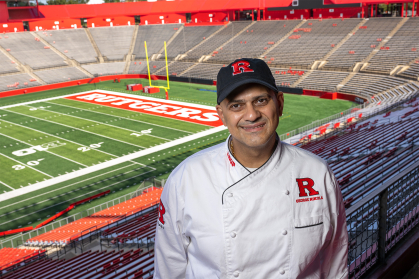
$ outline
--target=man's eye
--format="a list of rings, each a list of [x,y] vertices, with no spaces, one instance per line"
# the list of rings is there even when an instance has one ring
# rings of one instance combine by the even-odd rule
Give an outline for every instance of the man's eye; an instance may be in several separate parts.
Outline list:
[[[265,98],[261,99],[257,99],[259,100],[257,102],[261,104],[268,102],[267,101],[267,99]]]
[[[232,104],[230,108],[235,109],[239,108],[241,106],[238,104],[233,104],[233,106]]]

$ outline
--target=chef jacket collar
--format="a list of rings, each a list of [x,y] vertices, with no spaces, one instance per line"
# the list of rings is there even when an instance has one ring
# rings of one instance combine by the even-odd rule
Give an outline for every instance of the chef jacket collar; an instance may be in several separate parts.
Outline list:
[[[264,176],[271,171],[276,168],[278,164],[277,164],[280,160],[282,148],[281,141],[276,133],[276,139],[277,145],[274,151],[271,155],[269,159],[261,166],[254,171],[250,171],[239,162],[233,155],[230,149],[231,134],[227,139],[225,143],[226,154],[226,158],[230,173],[236,181],[225,189],[222,195],[223,196],[226,191],[230,188],[237,185],[244,180],[248,178],[255,179],[259,174],[264,173],[263,177]],[[224,199],[222,196],[222,203],[224,203]]]

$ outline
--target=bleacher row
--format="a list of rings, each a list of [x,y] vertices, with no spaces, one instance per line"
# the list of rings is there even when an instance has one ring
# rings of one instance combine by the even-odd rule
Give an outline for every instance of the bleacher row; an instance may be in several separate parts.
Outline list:
[[[108,208],[63,226],[27,240],[26,244],[35,246],[46,245],[61,244],[59,245],[67,244],[73,240],[82,239],[87,231],[92,231],[107,227],[112,227],[116,221],[122,218],[133,214],[158,203],[161,195],[162,189],[156,188],[151,188],[141,195],[119,204]]]
[[[316,90],[332,90],[369,97],[376,96],[371,102],[379,102],[403,98],[408,85],[419,78],[419,34],[418,30],[419,20],[415,18],[372,18],[366,19],[285,20],[252,22],[248,21],[234,22],[225,25],[207,26],[187,26],[180,24],[105,27],[84,29],[58,30],[0,34],[0,91],[10,90],[43,84],[63,82],[96,76],[120,74],[146,74],[144,41],[147,41],[148,53],[151,62],[150,69],[152,74],[165,74],[163,44],[164,40],[168,42],[169,75],[185,77],[215,80],[219,68],[237,57],[258,57],[266,60],[278,79],[277,84],[283,86],[298,87]],[[293,71],[305,72],[305,75],[282,74],[291,67]]]
[[[92,252],[90,250],[69,260],[58,260],[42,259],[30,265],[8,273],[1,278],[7,279],[35,278],[44,279],[53,279],[57,278],[64,279],[118,279],[151,278],[154,270],[154,253],[153,249],[146,251],[142,249],[131,250],[126,251],[122,250],[118,252],[114,251]]]
[[[0,276],[4,272],[8,270],[11,266],[18,265],[22,262],[27,261],[29,261],[37,256],[44,254],[46,250],[36,249],[27,249],[7,248],[2,248],[4,249],[0,249]]]
[[[374,189],[417,161],[419,157],[419,102],[414,102],[402,110],[381,115],[352,125],[344,131],[343,135],[326,138],[303,145],[302,148],[312,152],[327,160],[340,185],[346,208],[355,203]],[[319,133],[324,132],[319,129]]]

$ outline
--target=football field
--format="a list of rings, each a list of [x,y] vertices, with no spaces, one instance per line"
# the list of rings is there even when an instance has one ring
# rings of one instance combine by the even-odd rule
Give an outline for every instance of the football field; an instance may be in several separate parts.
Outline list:
[[[110,82],[104,82],[95,89],[91,85],[47,91],[0,99],[0,197],[0,231],[35,225],[67,207],[71,203],[110,189],[112,194],[86,204],[78,206],[63,217],[85,210],[93,206],[134,191],[145,179],[166,179],[170,173],[181,161],[198,151],[223,142],[228,135],[215,113],[215,87],[172,82],[169,101],[164,100],[164,93],[153,94],[133,93],[124,89],[125,84],[117,84]],[[336,113],[352,107],[351,102],[325,100],[311,97],[291,95],[286,94],[285,99],[285,110],[278,129],[279,134],[283,133]]]

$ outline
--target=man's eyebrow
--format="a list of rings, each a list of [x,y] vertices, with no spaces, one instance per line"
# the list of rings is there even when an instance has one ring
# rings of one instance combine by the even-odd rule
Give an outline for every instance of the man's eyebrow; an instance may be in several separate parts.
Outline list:
[[[245,103],[246,101],[242,99],[234,99],[230,101],[229,101],[227,105],[230,105],[232,103]],[[268,94],[270,93],[264,93],[262,94],[252,98],[252,100],[254,100],[265,97],[272,97]]]

